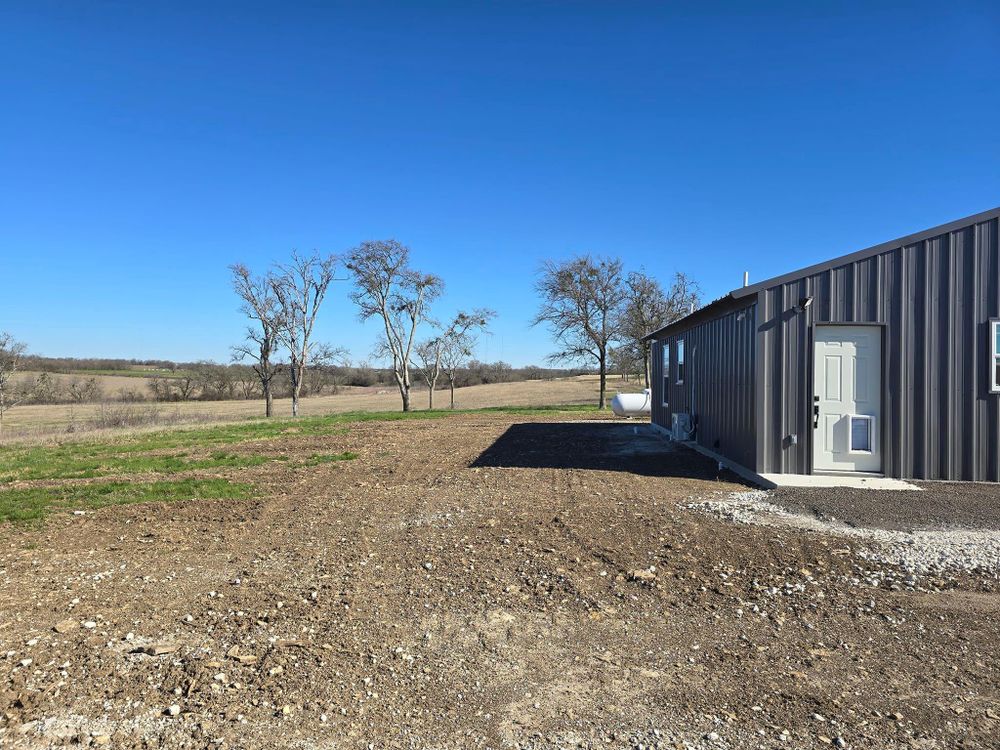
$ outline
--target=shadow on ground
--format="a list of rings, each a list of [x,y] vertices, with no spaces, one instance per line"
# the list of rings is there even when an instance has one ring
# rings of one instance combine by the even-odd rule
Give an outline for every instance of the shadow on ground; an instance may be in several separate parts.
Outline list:
[[[717,463],[692,450],[668,441],[654,432],[649,423],[595,422],[513,424],[469,466],[471,467],[546,468],[621,471],[644,476],[739,480],[733,473],[724,470],[721,474]]]

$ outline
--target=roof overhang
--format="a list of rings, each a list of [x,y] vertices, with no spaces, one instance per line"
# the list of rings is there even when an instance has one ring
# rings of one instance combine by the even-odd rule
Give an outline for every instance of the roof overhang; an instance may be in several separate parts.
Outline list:
[[[703,307],[697,309],[688,315],[645,335],[641,341],[648,341],[657,339],[667,335],[672,335],[691,328],[701,323],[732,311],[748,306],[754,300],[746,300],[744,295],[737,296],[735,292],[731,292]]]

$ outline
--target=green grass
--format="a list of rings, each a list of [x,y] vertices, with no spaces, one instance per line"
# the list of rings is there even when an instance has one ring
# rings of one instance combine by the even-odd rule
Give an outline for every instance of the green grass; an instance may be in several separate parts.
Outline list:
[[[70,441],[59,445],[15,445],[0,447],[0,521],[37,519],[53,508],[88,507],[153,500],[171,500],[192,497],[244,497],[250,486],[221,479],[187,479],[128,482],[116,478],[151,474],[168,475],[207,469],[239,469],[259,466],[271,461],[288,461],[288,456],[261,451],[234,452],[223,448],[284,437],[305,437],[341,434],[350,423],[441,419],[451,414],[488,413],[509,413],[518,415],[593,412],[596,407],[585,405],[539,407],[500,407],[457,411],[445,410],[402,412],[353,412],[295,419],[255,420],[197,428],[176,428],[111,439]],[[69,484],[59,487],[2,489],[14,481],[87,479],[114,477],[116,481],[87,484]],[[332,454],[315,453],[291,465],[302,468],[357,459],[357,453],[344,452]]]
[[[268,461],[268,457],[256,455],[238,455],[215,451],[208,457],[190,458],[184,453],[172,455],[112,455],[85,449],[77,453],[65,446],[48,452],[30,451],[24,454],[0,457],[0,480],[11,480],[86,479],[112,475],[153,473],[160,474],[170,474],[202,469],[223,468],[244,468],[258,466]]]
[[[118,452],[144,452],[174,448],[182,448],[240,444],[252,441],[272,439],[286,435],[313,436],[336,434],[342,432],[345,425],[358,422],[440,418],[448,415],[448,411],[424,412],[351,412],[315,417],[301,417],[297,419],[278,419],[266,420],[258,418],[246,421],[192,429],[178,428],[135,436],[118,444]]]
[[[289,436],[313,436],[338,434],[351,422],[442,417],[445,413],[412,412],[407,414],[361,412],[286,420],[260,420],[191,429],[173,429],[132,436],[113,441],[74,441],[55,446],[15,446],[0,448],[0,483],[15,480],[81,479],[122,474],[156,473],[169,474],[201,469],[253,467],[278,458],[260,454],[238,455],[217,450],[207,457],[191,458],[184,451],[193,449],[201,450]]]
[[[82,479],[121,474],[157,473],[164,474],[211,468],[242,468],[260,465],[271,459],[264,455],[239,455],[216,450],[207,457],[189,458],[184,451],[213,449],[288,436],[318,436],[342,433],[346,425],[359,422],[440,419],[456,413],[509,413],[518,415],[593,412],[597,409],[589,404],[545,407],[496,407],[463,411],[444,410],[403,412],[349,412],[324,416],[265,420],[261,419],[197,428],[177,428],[129,436],[115,440],[90,440],[72,441],[54,446],[0,446],[0,483],[13,480]]]
[[[144,502],[162,502],[191,499],[244,499],[250,496],[251,485],[221,479],[180,479],[182,480],[147,482],[114,482],[67,485],[60,487],[17,489],[0,491],[0,521],[27,521],[40,520],[53,510],[92,509],[108,506]]]

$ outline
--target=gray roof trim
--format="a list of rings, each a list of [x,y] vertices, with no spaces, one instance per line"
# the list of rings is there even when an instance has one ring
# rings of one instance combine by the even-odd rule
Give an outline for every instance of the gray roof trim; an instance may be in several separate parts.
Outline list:
[[[713,319],[726,312],[747,307],[757,300],[739,299],[731,292],[703,307],[697,309],[692,313],[644,336],[643,341],[657,339],[667,332],[674,334],[686,331],[704,321]]]
[[[643,340],[650,340],[658,337],[672,329],[679,329],[683,323],[685,329],[708,317],[716,311],[722,312],[722,303],[747,297],[765,289],[829,270],[892,250],[914,244],[976,224],[1000,218],[1000,207],[998,207],[896,239],[876,245],[743,287],[738,288],[689,315],[646,335]]]
[[[993,219],[1000,218],[1000,206],[999,207],[886,242],[823,262],[819,263],[734,290],[729,293],[735,297],[741,297],[794,280],[816,274],[892,250],[914,244],[976,224]]]

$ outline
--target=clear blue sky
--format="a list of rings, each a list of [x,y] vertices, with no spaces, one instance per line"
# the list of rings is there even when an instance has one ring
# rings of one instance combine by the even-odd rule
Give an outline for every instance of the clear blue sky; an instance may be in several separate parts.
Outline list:
[[[757,280],[1000,204],[1000,14],[995,3],[878,3],[410,2],[305,3],[59,2],[5,0],[0,9],[0,325],[46,355],[224,359],[242,329],[225,266],[239,260],[261,269],[293,248],[342,251],[366,239],[394,237],[412,246],[415,265],[444,277],[449,290],[438,311],[488,304],[501,314],[482,356],[522,364],[541,361],[551,349],[546,331],[528,328],[535,305],[531,280],[541,260],[585,251],[619,255],[665,280],[679,269],[697,278],[711,299],[740,284],[744,268]],[[366,356],[377,329],[359,325],[341,284],[323,315],[319,337]]]

